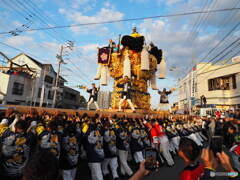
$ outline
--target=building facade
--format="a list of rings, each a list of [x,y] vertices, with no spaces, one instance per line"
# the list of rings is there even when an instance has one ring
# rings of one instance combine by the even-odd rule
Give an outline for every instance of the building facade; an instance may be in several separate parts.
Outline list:
[[[201,96],[205,96],[207,101],[207,107],[213,107],[219,109],[239,108],[240,102],[240,62],[233,63],[220,65],[222,64],[215,65],[204,63],[199,64],[182,79],[179,82],[179,109],[183,109],[190,112],[195,108],[201,106]]]
[[[80,93],[77,91],[69,87],[65,86],[64,85],[62,97],[62,101],[59,101],[59,106],[63,108],[70,109],[78,109],[80,106]]]
[[[99,106],[100,109],[109,109],[111,106],[111,97],[112,93],[108,91],[99,91],[98,95],[98,99],[97,102]],[[95,110],[96,109],[95,104],[91,104],[90,107],[91,110]]]
[[[111,95],[112,93],[108,91],[100,91],[98,97],[98,102],[99,108],[104,109],[109,109],[111,106]]]
[[[43,64],[29,56],[23,53],[22,53],[11,59],[7,66],[12,68],[8,69],[1,69],[0,76],[0,103],[5,104],[28,105],[46,107],[51,107],[53,102],[54,88],[57,74],[54,70],[51,64]],[[70,91],[71,88],[64,86],[64,82],[67,81],[60,76],[59,85],[59,90],[57,94],[57,103],[60,107],[59,103],[64,103],[60,106],[67,107],[64,105],[67,105],[75,107],[79,102],[79,98],[80,94],[72,89],[72,94],[76,95],[76,99],[71,101],[70,104],[70,99],[64,98],[64,92]],[[13,71],[10,69],[19,68],[19,71]],[[26,71],[21,71],[21,68],[28,70]]]

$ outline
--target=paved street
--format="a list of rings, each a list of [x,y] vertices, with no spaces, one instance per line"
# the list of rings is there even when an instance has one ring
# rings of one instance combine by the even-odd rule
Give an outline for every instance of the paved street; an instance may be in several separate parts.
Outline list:
[[[142,179],[144,180],[177,180],[179,179],[179,175],[182,170],[184,167],[184,163],[179,157],[175,157],[175,166],[171,167],[172,168],[165,166],[161,167],[158,172],[152,172],[147,176]],[[80,169],[79,174],[77,179],[91,180],[90,176],[89,171],[86,165],[86,162],[82,162],[80,165]],[[229,179],[225,177],[219,177],[215,179],[218,180],[227,180]],[[127,178],[121,178],[121,180],[127,180]],[[221,171],[223,170],[218,170]]]
[[[144,180],[162,180],[168,178],[166,179],[173,180],[178,179],[179,174],[183,168],[184,166],[183,161],[179,158],[177,157],[175,158],[176,162],[175,166],[170,168],[165,166],[160,168],[160,170],[156,172],[151,172],[151,174],[145,177]],[[79,179],[90,180],[90,176],[89,171],[86,165],[86,162],[80,164],[80,168],[81,170],[79,172]],[[120,178],[124,180],[128,178]]]

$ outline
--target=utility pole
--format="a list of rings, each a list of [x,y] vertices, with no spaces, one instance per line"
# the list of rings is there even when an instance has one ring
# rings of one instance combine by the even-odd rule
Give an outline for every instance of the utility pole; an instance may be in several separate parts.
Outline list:
[[[56,56],[58,60],[58,68],[57,75],[55,83],[54,92],[52,107],[53,108],[55,108],[56,104],[57,97],[57,93],[59,89],[58,85],[59,85],[60,72],[61,64],[64,64],[65,63],[63,59],[64,54],[63,56],[63,54],[64,48],[69,48],[67,49],[73,50],[74,44],[74,42],[72,41],[68,41],[67,44],[67,46],[65,47],[62,45],[60,50],[60,54],[59,55],[57,54]]]
[[[61,64],[64,62],[62,58],[63,50],[63,46],[62,44],[60,51],[60,55],[58,55],[56,56],[58,60],[58,68],[57,75],[55,83],[54,92],[52,107],[53,108],[55,108],[57,95],[58,87],[58,85],[60,73]]]

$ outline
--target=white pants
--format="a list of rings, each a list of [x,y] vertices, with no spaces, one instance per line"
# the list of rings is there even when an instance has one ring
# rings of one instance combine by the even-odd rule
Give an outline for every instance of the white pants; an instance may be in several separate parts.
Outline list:
[[[75,167],[74,169],[68,170],[63,170],[63,180],[74,180],[76,175],[76,170],[77,170]]]
[[[169,104],[167,103],[160,103],[157,109],[157,111],[164,110],[162,111],[167,111],[171,108],[169,108]]]
[[[204,141],[200,134],[198,133],[200,132],[196,132],[195,134],[200,141],[201,142],[203,142]]]
[[[122,104],[126,98],[126,96],[124,96],[121,100],[120,98],[119,105],[119,111],[122,111]],[[133,104],[130,99],[127,99],[127,101],[133,111],[135,111],[135,109]]]
[[[90,168],[92,180],[103,180],[102,170],[101,167],[101,163],[99,162],[100,163],[96,162],[98,163],[88,163],[89,168]]]
[[[176,151],[177,150],[178,152],[180,140],[180,136],[175,136],[177,137],[172,138],[172,144]]]
[[[169,141],[169,150],[175,154],[176,154],[175,147],[174,147],[172,139],[173,139],[172,137]]]
[[[170,149],[169,141],[167,137],[167,136],[164,135],[159,137],[160,143],[160,152],[162,152],[162,154],[166,160],[169,166],[175,165],[174,164],[174,162],[172,157],[169,151]]]
[[[128,165],[127,161],[128,155],[128,151],[120,150],[118,150],[118,153],[120,162],[120,166],[121,172],[124,176],[126,174],[130,176],[133,174],[133,173],[131,169]]]
[[[134,155],[135,162],[138,163],[142,162],[144,160],[142,151],[136,151],[138,152],[134,152],[133,157]]]
[[[87,109],[89,110],[91,104],[94,103],[96,107],[97,111],[99,108],[99,107],[96,101],[95,102],[93,98],[91,98],[87,104]]]
[[[110,165],[110,168],[114,179],[119,177],[117,171],[118,166],[117,157],[112,157],[114,158],[108,158],[104,159],[104,161],[102,163],[102,170],[104,175],[106,175],[110,173],[108,169],[108,165]]]

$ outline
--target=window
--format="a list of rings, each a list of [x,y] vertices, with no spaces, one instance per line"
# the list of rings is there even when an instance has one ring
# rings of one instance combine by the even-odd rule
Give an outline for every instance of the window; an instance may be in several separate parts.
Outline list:
[[[236,80],[236,76],[235,73],[232,77],[232,88],[235,89],[237,88]]]
[[[63,87],[64,86],[64,82],[63,81],[59,81],[58,85],[59,83],[59,87]]]
[[[195,91],[196,93],[198,89],[197,88],[197,83],[195,83],[194,87],[195,85]]]
[[[38,94],[38,98],[41,98],[42,88],[39,88]],[[44,92],[44,97],[42,98],[44,98],[46,94],[46,89]]]
[[[38,93],[38,99],[39,97],[40,99],[41,95],[42,88],[39,88]]]
[[[48,92],[48,99],[52,100],[53,98],[53,93],[50,89]]]
[[[236,80],[235,75],[231,75],[229,76],[225,76],[212,79],[209,79],[208,81],[208,85],[209,91],[216,90],[230,90],[232,88],[235,89],[236,87]],[[232,87],[231,87],[230,82],[232,82]]]
[[[19,83],[15,82],[14,81],[12,92],[12,94],[17,95],[23,95],[24,88],[24,84]]]
[[[47,75],[46,74],[45,79],[44,81],[50,84],[54,83],[53,82],[53,78]]]
[[[72,93],[66,92],[65,91],[64,98],[64,99],[71,100],[75,100],[76,99],[76,95]]]

